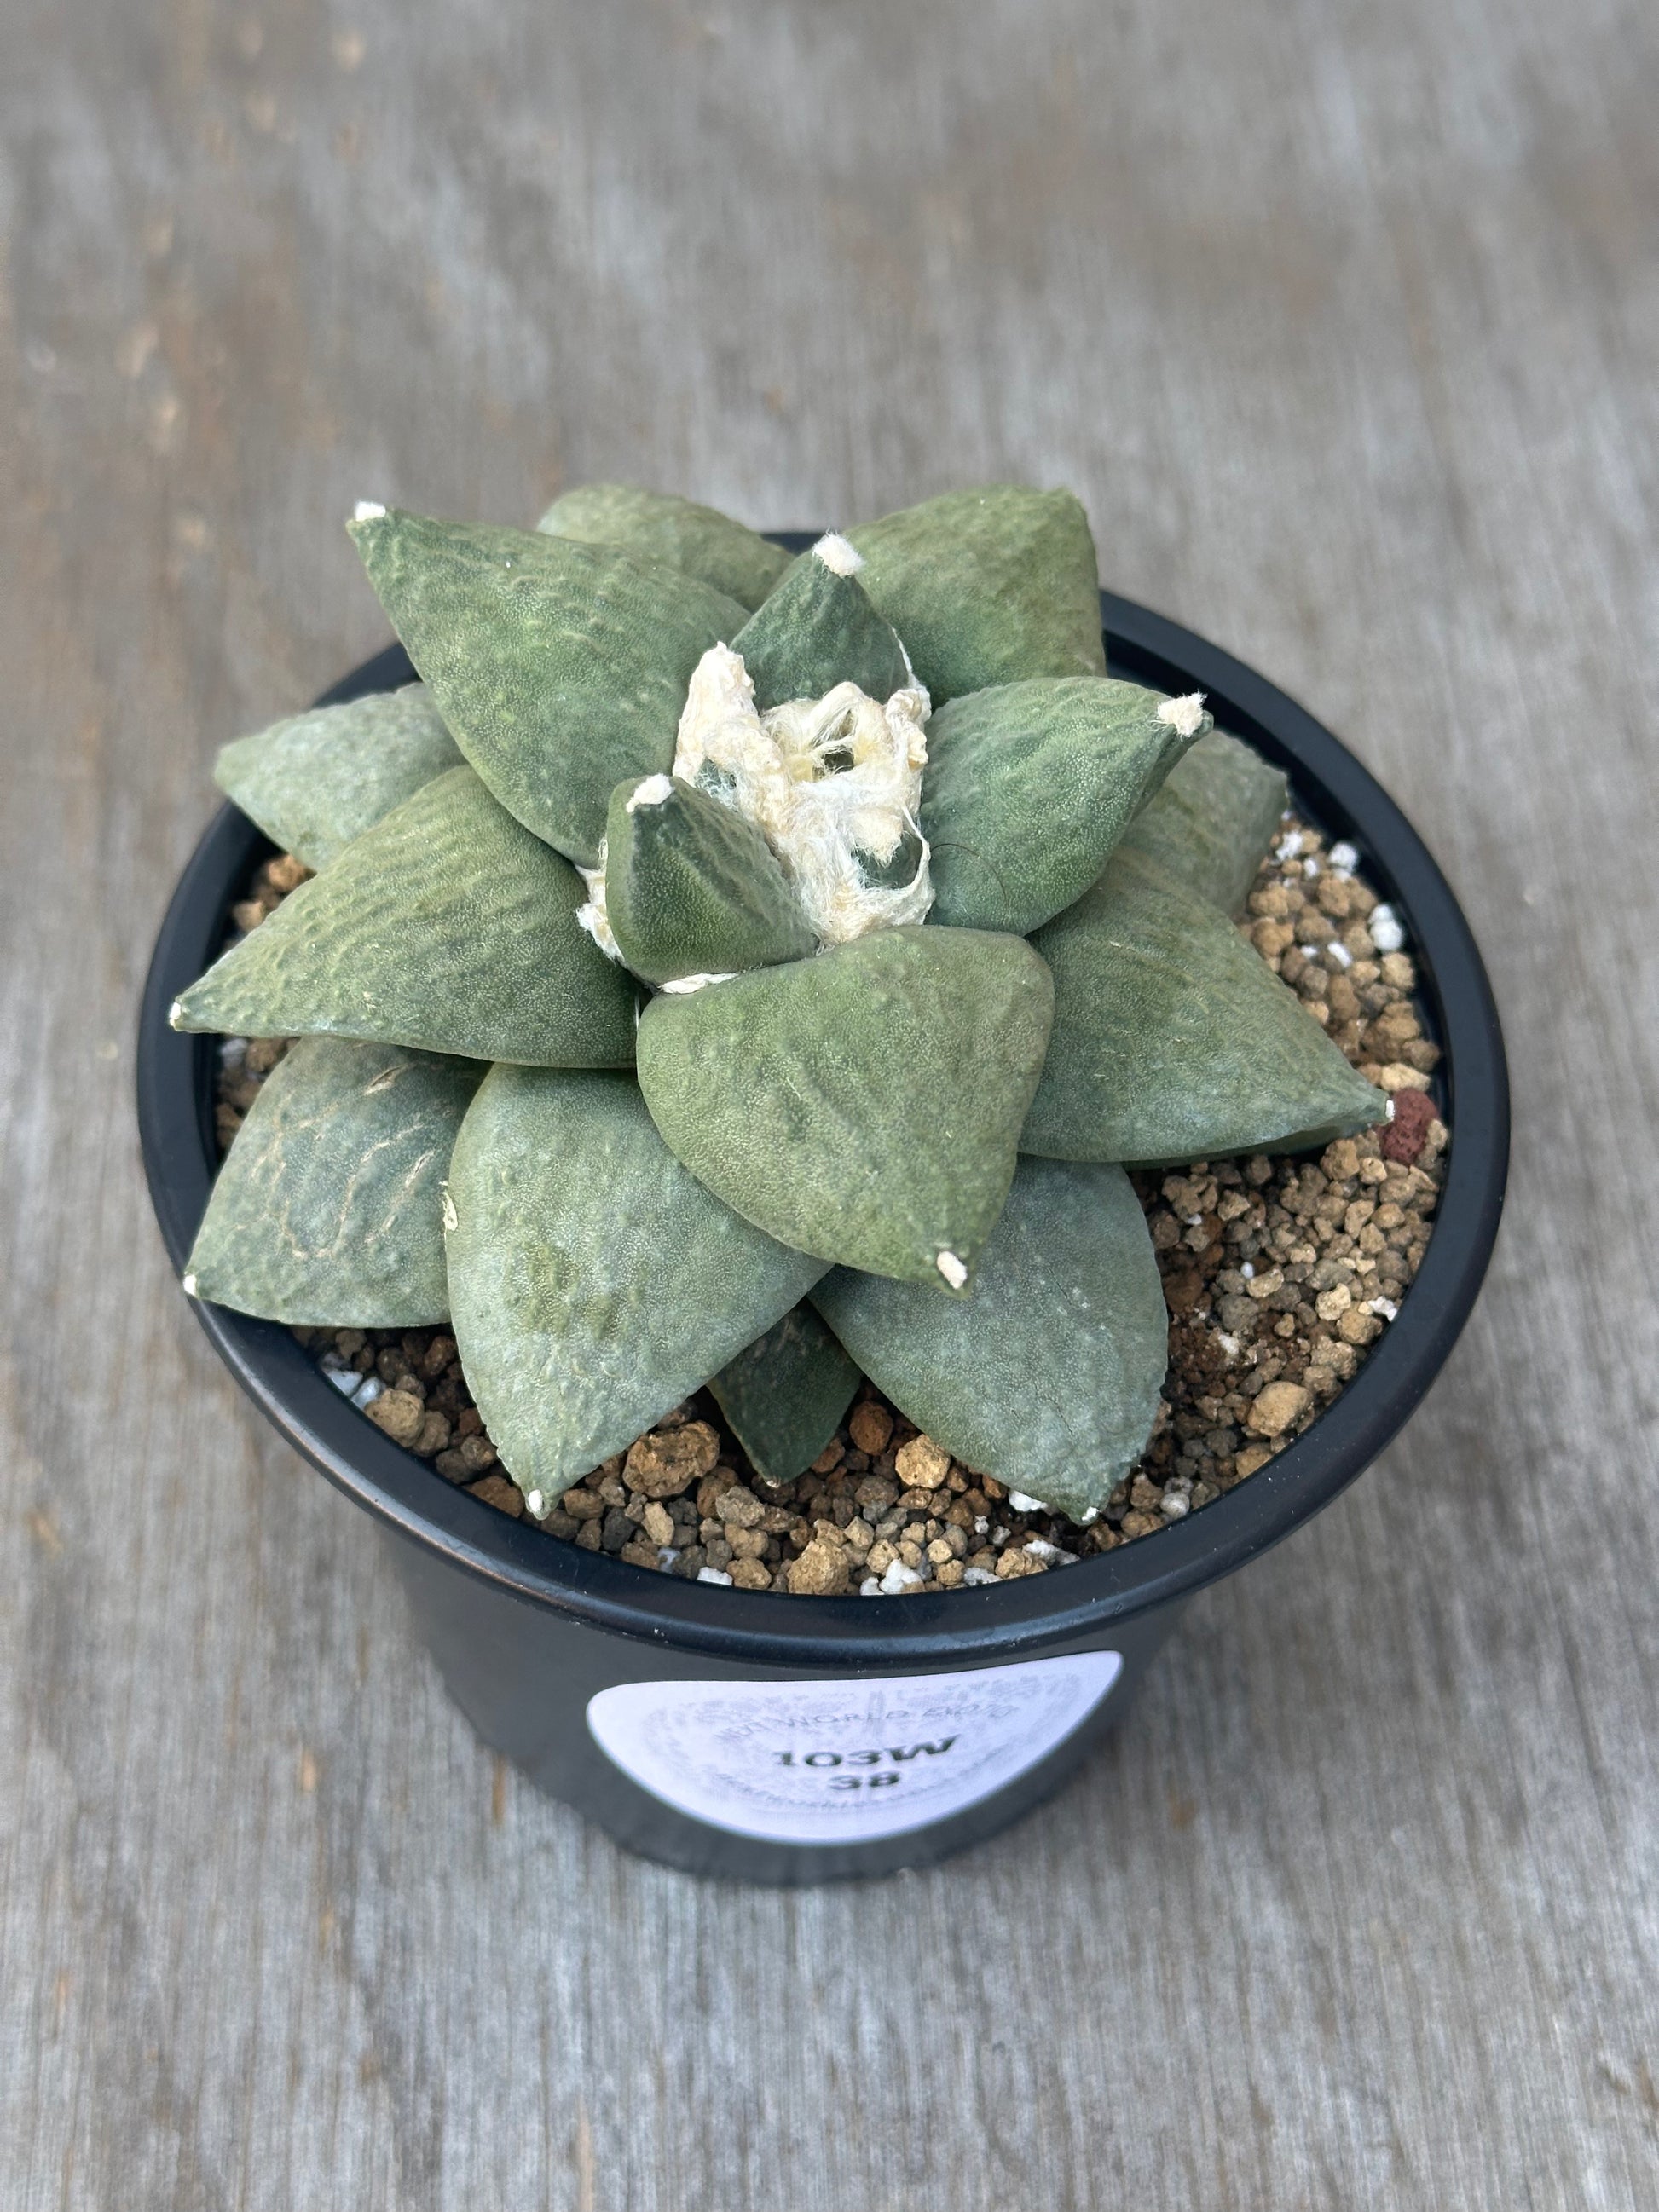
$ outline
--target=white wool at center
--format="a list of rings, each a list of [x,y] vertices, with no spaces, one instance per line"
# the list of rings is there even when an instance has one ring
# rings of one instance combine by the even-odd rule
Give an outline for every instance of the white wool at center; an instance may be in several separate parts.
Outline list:
[[[883,704],[847,682],[819,699],[789,701],[761,714],[754,704],[753,685],[740,656],[721,643],[706,652],[692,678],[678,730],[673,775],[704,788],[756,823],[789,876],[816,934],[823,944],[844,944],[875,928],[923,921],[933,901],[928,849],[917,824],[930,702],[924,688],[906,686]],[[895,888],[867,884],[859,855],[884,866],[898,850],[908,830],[920,843],[920,859],[910,882]]]

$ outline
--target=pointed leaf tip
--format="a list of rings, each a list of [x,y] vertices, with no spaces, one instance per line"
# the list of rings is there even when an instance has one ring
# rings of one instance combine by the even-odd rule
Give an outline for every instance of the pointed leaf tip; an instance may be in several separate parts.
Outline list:
[[[672,797],[674,790],[674,779],[667,774],[659,774],[647,777],[634,787],[624,802],[626,812],[631,815],[643,806],[660,806]]]
[[[621,484],[600,483],[575,488],[556,501],[538,524],[540,531],[588,543],[616,545],[642,563],[661,562],[717,589],[750,612],[758,606],[789,565],[790,555],[750,529],[714,508],[677,496]]]
[[[836,532],[828,532],[819,538],[811,549],[813,555],[835,574],[843,576],[854,575],[865,566],[863,557],[847,538]]]
[[[1095,545],[1083,507],[1072,494],[1013,485],[993,485],[944,495],[848,531],[847,537],[866,560],[859,579],[875,609],[894,627],[935,705],[960,695],[1033,677],[1105,673]]]
[[[1051,984],[1041,961],[1019,939],[983,933],[908,927],[876,932],[810,959],[741,975],[690,998],[657,998],[644,1012],[638,1037],[640,1080],[653,1119],[680,1159],[741,1214],[786,1243],[849,1266],[927,1284],[940,1297],[962,1296],[1012,1179],[1015,1136],[1041,1069],[1050,1018]]]
[[[823,1273],[823,1263],[786,1249],[733,1214],[674,1158],[653,1126],[637,1087],[629,1078],[497,1066],[486,1079],[464,1125],[449,1170],[457,1218],[447,1238],[453,1323],[469,1382],[503,1462],[520,1486],[553,1499],[600,1461],[625,1447],[792,1309]]]
[[[860,579],[864,561],[844,539],[831,536],[820,540],[809,555],[798,561],[731,642],[752,683],[756,706],[763,712],[793,700],[820,699],[842,684],[852,683],[870,697],[883,703],[913,680],[910,665],[895,628],[871,605]]]
[[[315,869],[324,866],[350,842],[435,776],[463,763],[425,686],[414,684],[285,719],[260,732],[234,740],[222,749],[213,769],[216,783],[272,840]]]
[[[774,1484],[792,1480],[811,1464],[832,1437],[860,1382],[859,1370],[810,1304],[801,1304],[709,1379],[708,1388],[757,1474]]]
[[[1079,1520],[1089,1516],[1142,1453],[1155,1418],[1167,1360],[1168,1320],[1156,1257],[1138,1200],[1120,1168],[1023,1159],[1001,1217],[981,1253],[971,1300],[943,1300],[920,1286],[839,1268],[824,1278],[811,1299],[872,1381],[925,1432],[963,1463]]]
[[[692,672],[706,650],[744,625],[744,606],[692,576],[658,562],[643,567],[614,547],[559,535],[446,522],[393,509],[379,520],[349,526],[374,587],[460,750],[501,804],[538,836],[581,866],[595,866],[610,793],[617,781],[671,766],[678,720]]]
[[[1386,1103],[1231,922],[1209,902],[1136,852],[1121,847],[1094,889],[1033,939],[1054,975],[1055,1015],[1048,1057],[1020,1144],[1024,1152],[1055,1158],[1165,1164],[1247,1152],[1303,1149],[1380,1122]]]
[[[1181,736],[1192,739],[1198,735],[1206,718],[1204,710],[1205,695],[1200,691],[1189,695],[1167,699],[1158,708],[1158,719],[1174,727]]]
[[[816,942],[801,903],[759,830],[744,816],[685,781],[657,775],[613,793],[606,830],[604,899],[608,925],[620,954],[636,975],[670,991],[684,991],[745,969],[803,957],[814,951]]]
[[[931,846],[936,921],[954,926],[1030,933],[1072,904],[1097,880],[1110,853],[1208,720],[1191,700],[1174,702],[1139,685],[1101,677],[1037,678],[994,687],[950,701],[933,717],[928,729],[929,761],[923,779],[921,824]]]
[[[230,1034],[276,1036],[319,1032],[476,1058],[587,1066],[626,1066],[632,1060],[636,986],[576,925],[583,886],[574,870],[497,804],[468,767],[438,776],[366,832],[290,896],[183,995],[179,1026]]]
[[[1264,854],[1273,842],[1289,795],[1286,777],[1242,740],[1212,728],[1200,734],[1126,832],[1122,842],[1231,915],[1242,910]]]

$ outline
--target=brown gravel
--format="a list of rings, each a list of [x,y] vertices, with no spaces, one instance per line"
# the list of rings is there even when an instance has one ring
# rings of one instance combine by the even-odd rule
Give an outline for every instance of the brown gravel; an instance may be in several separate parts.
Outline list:
[[[216,1133],[222,1151],[228,1148],[264,1079],[287,1050],[287,1040],[228,1038],[221,1041],[220,1071],[216,1099]],[[258,872],[248,896],[232,907],[233,940],[249,933],[312,872],[295,855],[283,854],[265,862]]]
[[[1249,1478],[1310,1425],[1352,1378],[1399,1308],[1425,1253],[1449,1141],[1428,1088],[1439,1050],[1425,1035],[1401,925],[1355,872],[1356,856],[1291,817],[1261,870],[1241,929],[1354,1063],[1395,1101],[1390,1122],[1313,1155],[1231,1161],[1133,1176],[1159,1260],[1170,1317],[1170,1364],[1153,1436],[1141,1462],[1086,1528],[1038,1509],[1017,1510],[1005,1486],[956,1463],[866,1382],[830,1445],[797,1481],[773,1487],[757,1478],[705,1391],[563,1495],[541,1524],[549,1536],[681,1577],[801,1595],[896,1595],[1027,1577],[1152,1534]],[[495,1462],[447,1329],[361,1330],[296,1329],[326,1372],[383,1430],[477,1498],[521,1518],[523,1498]],[[229,1038],[222,1044],[216,1124],[226,1147],[285,1043]],[[268,862],[232,915],[240,930],[256,926],[308,872],[290,855]]]

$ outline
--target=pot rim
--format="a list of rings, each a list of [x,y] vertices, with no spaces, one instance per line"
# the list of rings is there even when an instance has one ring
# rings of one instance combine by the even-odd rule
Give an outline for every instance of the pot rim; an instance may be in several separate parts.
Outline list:
[[[1498,1011],[1474,937],[1446,879],[1402,811],[1344,744],[1286,695],[1224,650],[1131,600],[1101,592],[1110,672],[1175,694],[1202,690],[1220,726],[1246,738],[1290,774],[1296,801],[1328,833],[1354,843],[1368,876],[1405,921],[1425,1009],[1444,1054],[1434,1086],[1454,1130],[1445,1185],[1423,1263],[1389,1327],[1350,1383],[1310,1428],[1254,1475],[1176,1524],[1066,1569],[988,1587],[919,1592],[897,1601],[799,1596],[684,1581],[579,1548],[468,1496],[380,1432],[336,1389],[284,1326],[191,1299],[198,1321],[243,1389],[289,1442],[335,1485],[393,1531],[507,1594],[610,1632],[760,1668],[864,1671],[996,1662],[1101,1631],[1216,1582],[1290,1534],[1337,1496],[1393,1439],[1436,1378],[1474,1305],[1500,1224],[1509,1152],[1509,1082]],[[204,835],[178,884],[156,940],[141,1008],[136,1069],[141,1142],[152,1201],[174,1272],[181,1273],[218,1164],[213,1131],[214,1037],[172,1031],[167,1010],[219,951],[228,908],[270,842],[228,801]],[[355,669],[316,703],[326,705],[412,680],[414,670],[396,645]],[[776,532],[789,550],[804,550],[815,533]]]

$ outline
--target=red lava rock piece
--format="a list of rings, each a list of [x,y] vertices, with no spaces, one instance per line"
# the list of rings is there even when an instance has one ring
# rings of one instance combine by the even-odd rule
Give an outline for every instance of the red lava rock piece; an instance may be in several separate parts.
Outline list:
[[[1405,1090],[1394,1094],[1394,1117],[1379,1140],[1382,1158],[1409,1166],[1417,1162],[1437,1112],[1432,1101],[1424,1091]]]

